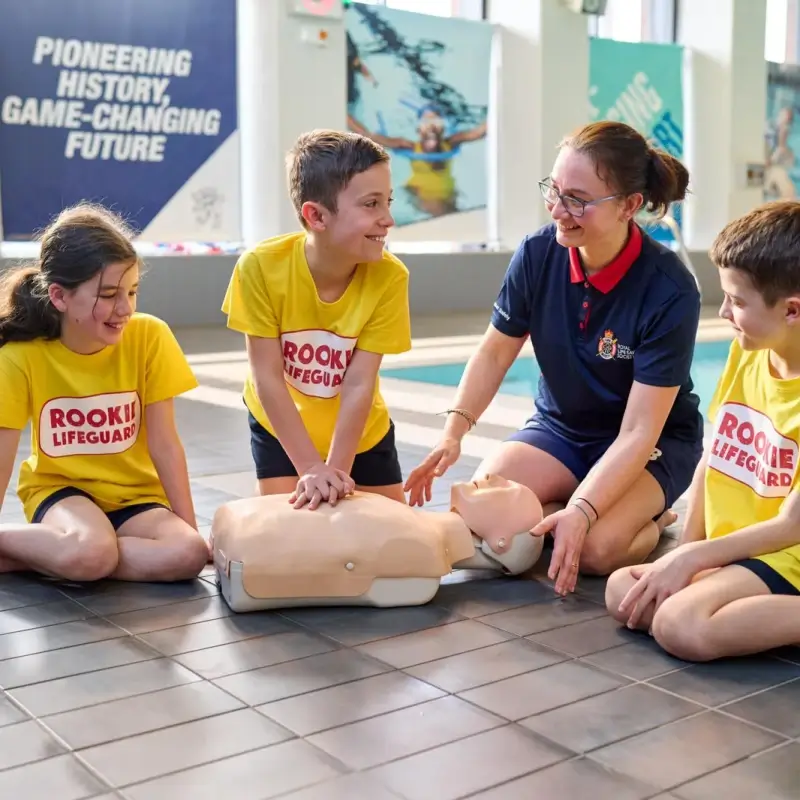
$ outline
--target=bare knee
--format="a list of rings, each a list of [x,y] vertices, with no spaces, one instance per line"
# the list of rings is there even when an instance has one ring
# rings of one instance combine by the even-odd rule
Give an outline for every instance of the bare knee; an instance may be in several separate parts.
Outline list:
[[[624,564],[624,553],[620,552],[607,537],[600,536],[593,530],[586,539],[580,556],[580,571],[584,574],[598,576],[608,576]]]
[[[665,600],[655,613],[652,624],[652,635],[661,648],[671,655],[684,661],[702,662],[714,660],[719,654],[715,652],[714,645],[709,633],[707,621],[690,608],[676,595]]]
[[[524,442],[513,441],[505,442],[481,463],[473,475],[473,480],[481,479],[490,474],[498,475],[526,486],[533,491],[544,505],[554,501],[563,501],[571,496],[578,484],[575,477],[562,462],[543,450]]]
[[[618,622],[622,624],[627,624],[627,617],[619,612],[619,606],[626,595],[636,582],[636,579],[632,575],[630,567],[624,567],[615,571],[610,575],[606,584],[605,595],[605,602],[608,613]]]
[[[199,533],[193,532],[188,532],[184,534],[178,534],[170,544],[171,557],[169,564],[165,564],[166,570],[165,580],[172,581],[189,580],[198,576],[208,562],[209,551],[207,543]]]
[[[77,582],[87,582],[98,581],[111,575],[117,567],[119,559],[119,553],[115,537],[87,535],[76,531],[67,531],[60,542],[61,551],[55,558],[55,570],[60,577]]]

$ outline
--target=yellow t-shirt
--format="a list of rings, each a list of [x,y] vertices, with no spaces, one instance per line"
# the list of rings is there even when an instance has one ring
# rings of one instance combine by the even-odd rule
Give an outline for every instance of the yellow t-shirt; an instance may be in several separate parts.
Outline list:
[[[199,385],[169,327],[162,320],[137,312],[129,321],[118,344],[88,356],[72,352],[58,340],[15,341],[0,348],[0,427],[22,430],[31,422],[31,455],[21,466],[17,491],[29,521],[38,505],[57,488],[73,487],[87,492],[104,511],[116,510],[135,503],[156,502],[169,505],[149,453],[144,407],[176,396]]]
[[[228,327],[252,337],[281,339],[285,382],[313,443],[323,459],[327,457],[335,427],[340,403],[340,386],[355,349],[384,354],[406,352],[411,346],[408,288],[408,270],[399,259],[385,251],[381,261],[359,264],[347,289],[337,301],[330,303],[320,299],[305,257],[305,232],[299,232],[268,239],[242,254],[234,269],[221,309],[228,315]],[[388,432],[391,421],[376,379],[373,402],[357,451],[363,452],[375,446]],[[272,434],[276,435],[257,395],[252,378],[249,374],[244,387],[244,403],[260,424]]]
[[[800,447],[800,378],[781,380],[771,375],[768,350],[744,351],[735,339],[731,345],[727,362],[709,407],[709,415],[713,425],[713,435],[705,477],[705,525],[707,538],[718,537],[777,516],[785,499],[798,486]],[[800,589],[800,544],[778,553],[759,557]]]

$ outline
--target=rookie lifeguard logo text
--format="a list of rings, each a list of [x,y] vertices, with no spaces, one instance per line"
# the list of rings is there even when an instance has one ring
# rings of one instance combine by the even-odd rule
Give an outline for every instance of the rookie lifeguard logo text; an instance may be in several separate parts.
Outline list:
[[[80,455],[104,455],[121,453],[133,446],[137,439],[141,422],[141,405],[137,392],[121,392],[78,398],[54,398],[43,406],[39,421],[39,437],[41,450],[50,458]]]
[[[338,395],[346,370],[352,358],[356,343],[356,338],[344,338],[325,330],[303,330],[282,334],[281,338],[283,351],[285,379],[289,385],[306,395],[323,398],[332,398]]]
[[[720,408],[715,421],[714,438],[709,457],[708,466],[748,486],[759,495],[765,497],[784,497],[788,495],[794,479],[798,455],[798,443],[777,432],[768,416],[749,407],[734,403],[726,403]]]

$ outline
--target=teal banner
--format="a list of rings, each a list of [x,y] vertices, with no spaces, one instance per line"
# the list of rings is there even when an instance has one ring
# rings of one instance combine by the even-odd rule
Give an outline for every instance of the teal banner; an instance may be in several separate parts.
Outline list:
[[[629,124],[649,139],[652,145],[661,148],[677,158],[683,159],[683,47],[674,44],[632,43],[593,37],[590,41],[590,117],[594,120],[602,119],[619,121]],[[652,224],[644,217],[643,222],[653,237],[672,245],[676,239],[665,224]],[[680,204],[675,204],[670,213],[680,227],[681,220]]]

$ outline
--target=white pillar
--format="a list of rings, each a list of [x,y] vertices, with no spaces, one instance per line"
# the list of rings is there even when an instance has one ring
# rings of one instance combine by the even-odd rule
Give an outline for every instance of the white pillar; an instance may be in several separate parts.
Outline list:
[[[320,19],[289,14],[289,3],[274,0],[238,0],[238,93],[242,183],[242,227],[244,242],[249,246],[264,238],[298,229],[299,223],[288,197],[285,162],[286,153],[301,133],[316,128],[346,129],[346,52],[344,19]]]
[[[797,0],[787,0],[786,37],[786,43],[785,60],[789,63],[797,63],[800,59],[800,2]]]
[[[707,250],[723,226],[762,202],[763,188],[748,188],[745,181],[747,163],[763,164],[765,156],[764,130],[766,122],[767,71],[765,57],[766,0],[703,0],[681,4],[678,33],[679,42],[687,48],[684,88],[685,104],[685,163],[690,172],[690,194],[685,204],[685,241],[690,250]]]
[[[587,16],[571,12],[557,0],[489,0],[489,20],[498,25],[493,63],[490,119],[487,138],[491,161],[489,173],[489,240],[514,248],[524,236],[549,220],[537,182],[549,174],[556,155],[556,146],[565,135],[589,120],[589,44]]]
[[[468,18],[475,20],[479,20],[483,18],[483,0],[452,0],[452,16]]]

